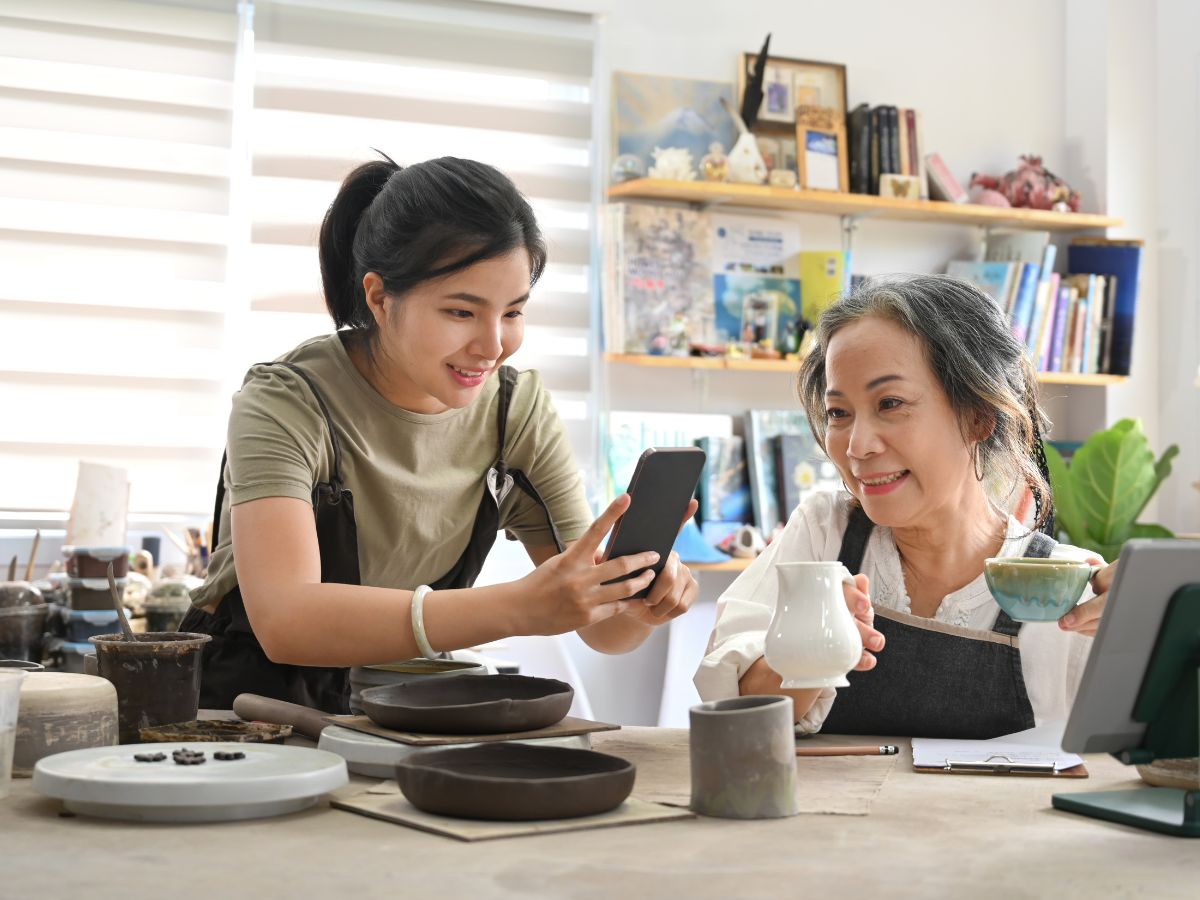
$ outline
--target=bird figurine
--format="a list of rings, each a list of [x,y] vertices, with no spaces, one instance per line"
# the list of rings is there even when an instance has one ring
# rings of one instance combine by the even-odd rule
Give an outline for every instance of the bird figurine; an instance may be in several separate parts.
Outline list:
[[[771,35],[769,32],[752,66],[748,68],[746,74],[747,78],[741,106],[741,118],[747,128],[752,129],[756,123],[758,115],[764,96],[762,88],[767,60]]]

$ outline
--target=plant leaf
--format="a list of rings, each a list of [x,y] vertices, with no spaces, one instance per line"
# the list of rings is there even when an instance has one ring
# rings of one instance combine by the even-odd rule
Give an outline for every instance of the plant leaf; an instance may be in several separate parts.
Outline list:
[[[1119,543],[1119,533],[1134,522],[1156,487],[1155,461],[1144,433],[1136,420],[1126,419],[1119,422],[1110,429],[1093,434],[1075,454],[1070,465],[1070,479],[1075,489],[1077,509],[1083,530],[1098,546]]]
[[[1172,472],[1171,460],[1180,453],[1178,445],[1172,444],[1163,454],[1154,466],[1155,476],[1154,486],[1142,506],[1138,511],[1137,516],[1141,515],[1153,494],[1159,486]]]
[[[1150,538],[1154,539],[1163,538],[1172,539],[1176,536],[1172,531],[1161,525],[1157,524],[1144,524],[1140,523],[1133,525],[1130,531],[1129,539],[1136,538]]]
[[[1045,449],[1058,528],[1067,534],[1071,542],[1079,546],[1086,536],[1079,513],[1075,489],[1066,462],[1054,446],[1047,443]]]

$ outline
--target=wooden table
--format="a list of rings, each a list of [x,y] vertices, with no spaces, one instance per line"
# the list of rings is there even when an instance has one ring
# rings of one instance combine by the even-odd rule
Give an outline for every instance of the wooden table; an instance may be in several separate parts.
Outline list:
[[[977,898],[1174,896],[1194,898],[1200,894],[1200,842],[1159,835],[1052,810],[1049,796],[1056,791],[1132,788],[1140,784],[1133,772],[1105,755],[1086,758],[1092,778],[1068,781],[1037,778],[924,775],[913,773],[906,741],[901,756],[865,816],[803,815],[783,820],[749,822],[705,819],[517,838],[468,844],[320,806],[309,811],[275,819],[221,824],[166,826],[59,817],[59,803],[33,794],[29,780],[15,780],[10,797],[0,801],[0,898],[176,899],[253,897],[262,900],[285,896],[343,898],[499,898],[568,897],[580,900],[624,900],[646,896],[677,898],[824,897],[936,897]],[[680,731],[628,727],[620,732],[593,736],[597,750],[608,740],[635,741],[650,749],[671,745],[684,779],[688,764]],[[371,782],[355,778],[357,791]]]

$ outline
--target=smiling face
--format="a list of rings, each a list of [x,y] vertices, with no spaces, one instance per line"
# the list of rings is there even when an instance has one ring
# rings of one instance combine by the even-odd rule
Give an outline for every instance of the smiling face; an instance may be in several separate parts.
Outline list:
[[[838,330],[829,341],[826,356],[827,451],[849,487],[873,522],[894,528],[936,526],[938,522],[954,521],[963,509],[973,508],[984,493],[974,473],[971,445],[964,439],[959,420],[929,363],[919,339],[888,319],[868,315]]]
[[[429,414],[467,406],[478,396],[488,376],[521,347],[524,334],[523,310],[529,295],[531,266],[528,252],[523,247],[504,255],[479,262],[461,271],[419,285],[399,298],[387,295],[377,274],[368,272],[363,281],[367,300],[378,325],[377,367],[370,370],[358,366],[386,399],[405,410]]]

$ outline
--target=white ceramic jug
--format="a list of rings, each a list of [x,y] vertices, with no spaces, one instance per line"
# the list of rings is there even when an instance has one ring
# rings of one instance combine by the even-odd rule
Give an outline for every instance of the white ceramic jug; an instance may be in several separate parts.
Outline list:
[[[846,687],[849,683],[845,676],[860,660],[864,648],[857,626],[844,598],[842,583],[854,584],[851,574],[842,564],[835,562],[791,562],[775,564],[778,575],[778,595],[775,612],[766,637],[764,654],[769,667],[783,677],[782,688]]]

